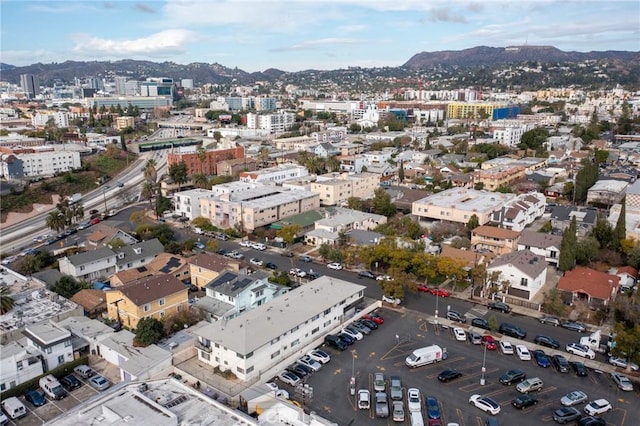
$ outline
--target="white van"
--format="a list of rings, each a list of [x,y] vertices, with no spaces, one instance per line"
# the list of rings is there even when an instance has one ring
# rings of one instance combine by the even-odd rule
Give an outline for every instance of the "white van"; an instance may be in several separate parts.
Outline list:
[[[65,398],[67,395],[67,393],[59,382],[53,375],[48,375],[43,377],[39,379],[39,384],[42,389],[47,395],[53,399],[59,400]]]
[[[414,350],[411,355],[406,358],[405,363],[408,367],[415,368],[420,366],[429,364],[441,361],[447,359],[447,354],[446,349],[443,350],[440,346],[436,345],[429,346]]]
[[[412,411],[411,413],[410,411],[410,416],[411,426],[424,426],[424,422],[423,417],[421,411]]]
[[[24,405],[20,401],[17,397],[10,397],[4,400],[3,400],[1,404],[3,409],[11,419],[17,419],[27,415],[27,411]]]

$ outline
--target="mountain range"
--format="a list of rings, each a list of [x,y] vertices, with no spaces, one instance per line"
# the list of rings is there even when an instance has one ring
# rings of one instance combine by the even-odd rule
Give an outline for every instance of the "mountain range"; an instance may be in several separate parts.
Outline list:
[[[209,83],[227,84],[231,83],[250,84],[259,81],[273,81],[287,79],[293,81],[306,80],[304,76],[320,73],[325,76],[331,75],[332,71],[323,71],[309,70],[291,73],[273,68],[259,72],[249,73],[237,68],[229,68],[217,63],[202,63],[178,64],[174,62],[157,62],[137,60],[121,60],[117,61],[69,61],[46,64],[39,63],[26,66],[16,66],[0,63],[0,79],[18,84],[20,74],[33,74],[38,76],[42,83],[49,85],[55,81],[72,82],[74,77],[82,78],[91,77],[127,76],[133,79],[162,76],[177,79],[188,78],[193,79],[196,84]],[[619,69],[621,73],[635,75],[640,68],[640,52],[614,51],[566,52],[551,46],[517,46],[501,48],[482,46],[456,51],[421,52],[415,55],[399,68],[388,67],[373,69],[354,67],[362,72],[369,72],[370,76],[381,76],[396,75],[400,78],[436,68],[449,68],[469,70],[532,62],[544,64],[577,63],[588,60],[607,61]],[[346,70],[335,70],[335,74],[339,74]]]

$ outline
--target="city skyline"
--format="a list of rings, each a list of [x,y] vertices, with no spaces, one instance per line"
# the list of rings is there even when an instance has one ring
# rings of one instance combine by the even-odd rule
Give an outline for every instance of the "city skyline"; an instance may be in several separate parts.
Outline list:
[[[336,69],[351,66],[400,66],[415,54],[424,51],[461,50],[475,46],[548,45],[567,51],[614,50],[640,51],[640,3],[632,1],[599,2],[586,0],[574,3],[545,0],[480,2],[407,0],[388,1],[384,0],[268,1],[229,0],[225,1],[172,0],[149,2],[123,1],[74,1],[44,2],[3,0],[0,4],[2,15],[2,39],[1,62],[18,66],[74,60],[108,60],[131,59],[174,62],[184,64],[195,62],[217,63],[251,72],[274,68],[289,71],[312,69]]]

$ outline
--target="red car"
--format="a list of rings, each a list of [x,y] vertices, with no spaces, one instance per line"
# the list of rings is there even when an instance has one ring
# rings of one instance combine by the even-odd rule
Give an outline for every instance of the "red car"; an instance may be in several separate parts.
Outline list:
[[[372,313],[365,315],[363,318],[370,320],[377,324],[381,324],[384,323],[384,319],[380,316],[374,313]]]
[[[497,348],[497,343],[495,339],[492,336],[488,335],[483,335],[482,338],[482,342],[486,347],[487,350],[496,350]]]
[[[429,290],[431,294],[441,297],[448,297],[452,294],[448,291],[443,289],[437,288],[433,288]]]
[[[90,221],[90,225],[94,225],[97,224],[101,222],[101,220],[98,216],[97,218],[95,218]]]
[[[418,291],[427,293],[431,291],[431,289],[428,289],[430,288],[424,285],[420,284],[416,286],[417,291]]]

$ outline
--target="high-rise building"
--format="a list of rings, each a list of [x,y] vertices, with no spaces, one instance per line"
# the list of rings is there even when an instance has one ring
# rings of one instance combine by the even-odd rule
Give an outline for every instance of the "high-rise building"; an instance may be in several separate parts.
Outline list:
[[[114,82],[116,94],[121,95],[126,95],[126,87],[127,77],[114,77]]]
[[[40,86],[38,77],[34,75],[30,74],[21,74],[20,79],[22,89],[26,96],[30,99],[35,98],[40,92]]]

